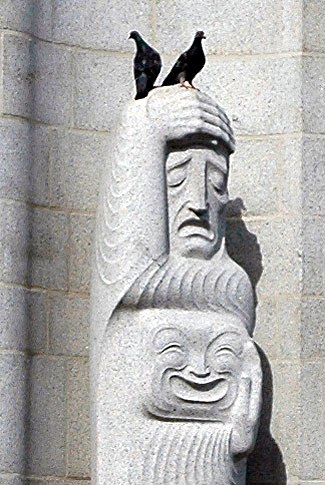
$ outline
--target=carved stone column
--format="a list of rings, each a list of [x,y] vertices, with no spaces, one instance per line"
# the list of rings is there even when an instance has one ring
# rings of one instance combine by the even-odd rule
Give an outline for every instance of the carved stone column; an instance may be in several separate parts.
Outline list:
[[[228,255],[225,245],[225,222],[224,209],[228,199],[229,155],[234,151],[234,141],[228,118],[212,99],[200,92],[175,86],[153,90],[146,99],[132,102],[126,106],[104,177],[98,213],[92,292],[92,330],[91,341],[92,383],[93,481],[97,485],[140,484],[228,485],[245,483],[246,459],[255,442],[261,402],[261,370],[259,357],[252,338],[255,320],[252,286],[247,275]]]

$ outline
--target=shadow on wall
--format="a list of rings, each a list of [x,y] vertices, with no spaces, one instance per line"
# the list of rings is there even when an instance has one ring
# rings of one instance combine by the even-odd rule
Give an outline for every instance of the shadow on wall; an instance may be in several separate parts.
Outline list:
[[[265,484],[282,485],[287,484],[287,479],[286,470],[281,451],[279,447],[273,438],[270,431],[270,426],[272,414],[273,392],[273,380],[271,367],[266,355],[261,348],[257,346],[261,361],[263,374],[263,381],[262,398],[263,402],[259,430],[255,447],[248,460],[247,475],[247,485],[261,485]],[[227,216],[231,218],[227,222],[226,240],[228,253],[240,266],[244,268],[250,278],[254,291],[255,307],[258,304],[256,290],[257,285],[263,271],[262,256],[259,244],[256,236],[249,232],[242,218],[242,212],[245,208],[242,198],[237,198],[228,202],[227,211]]]

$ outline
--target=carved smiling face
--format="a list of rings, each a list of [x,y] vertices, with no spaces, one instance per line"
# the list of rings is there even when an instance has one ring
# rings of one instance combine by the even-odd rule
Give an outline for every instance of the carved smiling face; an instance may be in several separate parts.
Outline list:
[[[151,414],[161,417],[176,419],[223,420],[237,397],[238,383],[241,376],[246,345],[250,339],[237,318],[226,313],[214,314],[183,311],[171,311],[161,310],[160,315],[161,325],[157,325],[152,334],[151,351],[154,362],[151,390],[152,395],[149,399],[147,409]]]
[[[168,155],[166,166],[168,193],[169,223],[171,252],[175,252],[186,257],[195,257],[203,259],[210,259],[220,247],[221,240],[224,234],[224,208],[228,200],[227,184],[228,170],[228,153],[221,145],[214,149],[206,147],[198,146],[188,148],[184,150],[174,151]]]

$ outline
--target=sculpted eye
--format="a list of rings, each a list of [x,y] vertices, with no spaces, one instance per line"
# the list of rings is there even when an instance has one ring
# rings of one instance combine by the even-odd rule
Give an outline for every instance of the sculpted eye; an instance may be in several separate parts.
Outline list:
[[[174,351],[183,351],[183,347],[180,344],[176,343],[171,343],[167,345],[164,348],[158,352],[161,353],[162,353]]]
[[[180,167],[170,170],[167,174],[167,182],[169,187],[177,187],[179,186],[185,181],[186,177],[186,168],[184,167]]]
[[[216,349],[215,353],[217,356],[228,355],[236,355],[236,353],[234,349],[232,347],[228,346],[223,346]]]

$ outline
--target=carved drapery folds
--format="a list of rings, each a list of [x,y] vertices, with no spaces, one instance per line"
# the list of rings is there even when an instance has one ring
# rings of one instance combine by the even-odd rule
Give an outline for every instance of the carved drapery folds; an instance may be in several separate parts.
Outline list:
[[[104,172],[98,214],[92,293],[92,347],[94,484],[156,485],[161,484],[212,485],[245,484],[246,457],[254,446],[261,403],[261,366],[252,336],[255,318],[252,286],[246,273],[228,255],[225,244],[225,209],[228,199],[229,156],[234,150],[234,141],[228,118],[213,100],[201,92],[173,86],[154,90],[145,99],[132,102],[125,107],[107,168]]]

